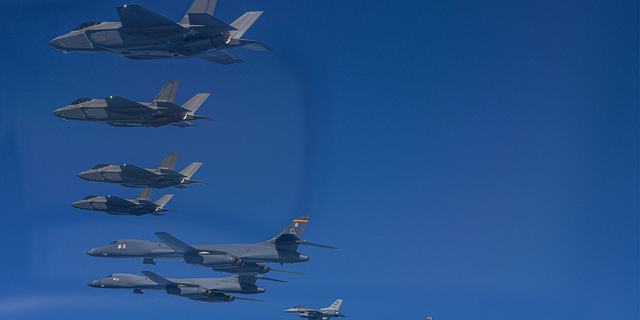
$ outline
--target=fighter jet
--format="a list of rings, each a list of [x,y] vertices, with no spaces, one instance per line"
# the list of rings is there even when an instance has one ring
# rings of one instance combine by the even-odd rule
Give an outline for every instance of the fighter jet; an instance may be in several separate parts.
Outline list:
[[[184,279],[164,278],[150,271],[142,271],[146,277],[140,275],[119,273],[110,275],[102,279],[92,281],[87,284],[91,287],[117,289],[133,289],[133,293],[143,294],[143,290],[164,290],[169,294],[188,298],[195,301],[214,302],[230,302],[236,299],[259,301],[264,301],[246,298],[235,297],[227,293],[242,294],[256,294],[265,292],[265,289],[255,285],[257,279],[267,280],[281,282],[285,281],[268,278],[258,275],[236,275],[225,278],[188,278]]]
[[[165,215],[161,212],[167,211],[176,212],[169,209],[165,209],[164,205],[175,195],[171,194],[167,194],[154,203],[149,200],[153,190],[152,188],[145,188],[135,200],[131,199],[124,199],[110,195],[105,197],[92,195],[86,197],[82,200],[70,204],[75,208],[80,209],[106,212],[113,215],[126,215],[139,216],[147,214],[156,215]]]
[[[343,300],[338,298],[330,307],[319,309],[312,309],[301,306],[297,306],[290,309],[284,310],[284,312],[291,313],[297,313],[299,317],[307,318],[311,320],[324,320],[328,319],[332,317],[347,317],[342,315],[338,310]]]
[[[308,261],[309,257],[297,252],[298,245],[303,245],[335,249],[337,248],[311,243],[301,239],[309,219],[308,215],[297,218],[273,238],[264,242],[251,244],[223,244],[201,245],[189,245],[165,232],[158,232],[154,233],[163,242],[155,242],[144,240],[130,239],[116,240],[105,246],[89,250],[87,254],[91,256],[113,258],[130,258],[143,259],[143,264],[155,264],[154,259],[163,260],[183,260],[190,265],[208,267],[216,271],[227,273],[239,273],[262,274],[271,271],[293,273],[297,273],[269,268],[263,263],[296,263]]]
[[[130,164],[116,165],[100,164],[89,170],[79,173],[78,177],[88,181],[94,181],[119,184],[126,187],[131,187],[156,188],[160,189],[173,186],[179,188],[190,188],[187,184],[195,183],[204,184],[202,182],[190,179],[203,163],[195,162],[179,172],[175,172],[174,168],[176,164],[178,153],[169,153],[168,155],[157,169],[153,169],[141,168]]]
[[[167,81],[166,83],[152,102],[137,102],[118,96],[111,96],[104,99],[81,98],[76,100],[68,106],[55,110],[53,114],[65,120],[75,120],[105,123],[117,127],[158,127],[170,124],[179,127],[196,126],[186,120],[200,120],[217,121],[210,118],[194,114],[204,101],[209,97],[210,93],[199,93],[181,106],[174,104],[174,100],[179,86],[180,81]]]
[[[124,58],[135,60],[178,59],[195,57],[226,65],[244,61],[227,50],[240,47],[257,51],[273,51],[261,42],[241,38],[244,34],[263,12],[259,11],[247,12],[231,24],[227,24],[211,16],[218,0],[195,0],[180,22],[176,23],[137,4],[126,5],[116,8],[121,22],[90,21],[83,23],[72,31],[49,41],[50,45],[66,53],[73,52],[82,52],[108,54],[114,54]]]

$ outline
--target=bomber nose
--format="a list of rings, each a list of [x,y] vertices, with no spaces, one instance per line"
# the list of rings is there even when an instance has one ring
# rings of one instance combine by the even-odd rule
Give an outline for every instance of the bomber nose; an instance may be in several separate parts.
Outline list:
[[[95,249],[91,249],[87,251],[86,254],[92,256],[94,255]]]
[[[91,287],[99,287],[100,283],[99,285],[99,280],[96,280],[89,282],[87,285]]]
[[[300,254],[299,257],[299,261],[304,262],[309,261],[309,257],[303,254]]]

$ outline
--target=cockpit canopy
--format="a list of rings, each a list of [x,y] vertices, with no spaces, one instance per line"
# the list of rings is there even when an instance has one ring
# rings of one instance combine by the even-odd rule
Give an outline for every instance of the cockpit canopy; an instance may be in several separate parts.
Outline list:
[[[104,21],[89,21],[81,24],[81,25],[74,29],[74,31],[79,30],[81,30],[91,26],[97,25],[103,22]]]
[[[103,168],[109,166],[108,164],[101,164],[97,165],[91,169],[98,169]]]
[[[91,98],[81,98],[76,100],[70,105],[75,105],[89,101],[94,100]]]
[[[90,195],[86,197],[82,200],[86,200],[91,199],[98,197],[95,195]]]
[[[117,240],[110,243],[109,244],[109,245],[114,244],[118,243],[117,242],[117,241]]]

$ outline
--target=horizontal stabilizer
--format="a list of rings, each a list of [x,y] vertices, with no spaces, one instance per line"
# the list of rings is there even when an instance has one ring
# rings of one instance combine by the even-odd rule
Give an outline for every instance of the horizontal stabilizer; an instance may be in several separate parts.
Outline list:
[[[183,188],[191,188],[190,186],[183,184],[177,184],[179,185],[174,185],[173,187],[185,189]]]
[[[130,5],[125,5],[117,8],[117,10],[122,26],[126,28],[136,28],[143,32],[146,31],[143,29],[150,29],[149,31],[157,32],[160,27],[166,30],[174,30],[178,31],[183,29],[183,27],[165,17],[136,4],[132,4]]]
[[[206,26],[212,29],[217,33],[221,33],[227,31],[233,31],[237,30],[237,29],[222,21],[208,14],[204,13],[188,13],[189,24],[192,26],[197,25],[201,25]]]
[[[316,247],[332,249],[337,249],[337,248],[329,246],[308,242],[305,240],[300,240],[295,242],[298,243],[296,244],[303,245]]]
[[[202,104],[210,95],[210,93],[199,93],[184,104],[183,103],[182,108],[189,110],[192,113],[196,112],[197,110]]]
[[[185,127],[196,126],[196,125],[191,123],[187,121],[179,121],[181,122],[177,122],[171,123],[171,125],[179,127]]]
[[[156,274],[156,273],[149,271],[142,271],[142,273],[150,279],[158,284],[166,287],[169,286],[177,286],[178,284],[171,281]]]
[[[159,169],[161,169],[174,170],[177,160],[179,153],[169,153],[158,168]]]
[[[236,299],[242,300],[255,301],[267,301],[265,300],[255,299],[240,297],[236,296],[232,296]]]
[[[164,232],[156,232],[155,234],[159,239],[176,252],[185,254],[188,253],[197,253],[200,251],[189,245],[174,237],[168,233]]]
[[[272,278],[265,277],[260,275],[255,275],[255,278],[261,280],[273,281],[275,282],[288,283],[288,281],[281,280]]]
[[[215,50],[197,56],[195,57],[210,61],[225,65],[242,62],[245,62],[235,55],[226,50]]]
[[[216,121],[217,123],[217,120],[207,117],[198,115],[190,115],[189,119],[190,118],[193,117],[194,120],[201,120],[212,121]]]
[[[201,162],[195,162],[193,163],[181,171],[180,170],[180,174],[184,175],[187,178],[191,178],[196,171],[200,168],[203,163]],[[193,181],[193,182],[198,183],[197,181]]]
[[[268,269],[272,272],[286,273],[291,274],[304,274],[306,273],[290,271],[278,269],[270,268]]]
[[[154,188],[145,188],[140,194],[137,198],[137,200],[149,200],[151,196],[153,189]]]
[[[251,12],[247,12],[240,17],[231,24],[231,26],[238,30],[230,32],[230,36],[235,39],[240,39],[242,36],[251,26],[258,18],[264,11],[253,11]]]
[[[273,51],[272,49],[260,42],[259,41],[243,39],[233,39],[229,42],[228,46],[233,47],[240,47],[256,51]]]

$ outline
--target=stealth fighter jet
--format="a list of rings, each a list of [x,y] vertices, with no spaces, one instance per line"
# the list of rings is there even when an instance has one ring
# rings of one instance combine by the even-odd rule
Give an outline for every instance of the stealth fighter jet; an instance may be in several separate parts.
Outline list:
[[[168,155],[157,169],[153,169],[141,168],[130,164],[116,165],[100,164],[89,170],[79,173],[78,176],[85,180],[119,184],[126,187],[156,188],[160,189],[173,186],[179,188],[190,188],[187,184],[195,183],[204,184],[204,183],[190,179],[203,163],[195,162],[179,172],[175,172],[174,170],[179,153],[169,153]]]
[[[161,90],[151,103],[137,102],[118,96],[111,96],[104,99],[81,98],[76,100],[68,106],[55,110],[53,114],[65,120],[75,120],[99,122],[118,127],[158,127],[170,124],[179,127],[196,126],[186,120],[203,120],[216,121],[210,118],[194,114],[204,101],[209,97],[210,93],[199,93],[181,106],[174,104],[174,100],[179,86],[179,81],[167,81]]]
[[[304,245],[336,249],[332,247],[311,243],[301,239],[309,219],[307,215],[294,220],[283,230],[271,239],[264,242],[251,244],[224,244],[202,245],[189,245],[165,232],[155,232],[162,242],[154,242],[145,240],[129,239],[117,240],[105,246],[89,250],[86,254],[97,257],[118,258],[129,258],[144,259],[143,264],[155,264],[154,259],[171,260],[183,260],[190,265],[208,267],[216,271],[228,273],[245,273],[262,274],[271,271],[294,273],[294,272],[272,269],[264,265],[264,263],[296,263],[308,261],[310,257],[297,252],[298,245]]]
[[[72,31],[49,41],[50,45],[65,52],[80,52],[114,54],[124,58],[136,60],[177,59],[195,57],[226,65],[244,61],[227,50],[240,47],[258,51],[273,51],[259,41],[240,39],[243,35],[262,13],[262,11],[247,12],[231,24],[220,21],[212,16],[217,0],[195,0],[180,22],[176,23],[137,4],[126,5],[116,8],[121,22],[90,21],[83,23]]]
[[[291,313],[297,313],[299,317],[307,318],[311,320],[325,320],[332,317],[347,317],[342,315],[338,310],[343,300],[338,298],[330,307],[319,309],[312,309],[301,306],[297,306],[290,309],[284,310],[284,312]]]
[[[263,301],[258,300],[231,296],[229,293],[240,294],[256,294],[265,292],[265,289],[255,285],[257,279],[261,279],[281,282],[285,281],[268,278],[263,277],[259,275],[236,275],[225,278],[193,278],[182,279],[164,278],[150,271],[143,271],[144,276],[120,273],[110,275],[102,279],[91,281],[88,285],[92,287],[100,288],[121,289],[133,289],[133,293],[143,294],[143,290],[164,290],[169,294],[188,298],[195,301],[214,302],[230,302],[236,299]]]
[[[126,215],[139,216],[147,214],[156,215],[165,215],[161,212],[168,211],[176,212],[169,209],[165,209],[164,206],[173,196],[173,194],[167,194],[154,203],[149,200],[153,190],[152,188],[145,188],[135,200],[131,199],[124,199],[110,195],[105,197],[92,195],[86,197],[82,200],[72,203],[72,206],[79,209],[98,211],[106,212],[113,215]]]

